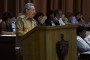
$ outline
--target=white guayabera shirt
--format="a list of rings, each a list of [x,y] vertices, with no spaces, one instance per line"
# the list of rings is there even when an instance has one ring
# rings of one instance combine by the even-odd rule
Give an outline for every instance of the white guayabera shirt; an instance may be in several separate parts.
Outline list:
[[[78,52],[80,53],[90,51],[90,47],[88,43],[83,39],[79,36],[77,36],[77,44]]]
[[[90,33],[86,38],[85,36],[85,40],[89,45],[90,47]]]

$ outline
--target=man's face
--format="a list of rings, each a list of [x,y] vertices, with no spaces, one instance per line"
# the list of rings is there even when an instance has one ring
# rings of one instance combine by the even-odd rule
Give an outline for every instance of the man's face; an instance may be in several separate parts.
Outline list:
[[[50,16],[50,18],[54,18],[54,14],[53,12]]]
[[[43,16],[39,16],[38,19],[40,22],[43,18]]]
[[[35,16],[36,10],[35,12],[35,7],[33,6],[32,8],[28,9],[26,9],[26,13],[28,17],[29,18],[33,18]]]
[[[86,30],[83,30],[81,33],[82,38],[85,38],[86,36]]]
[[[59,13],[56,15],[58,19],[62,17],[62,12],[60,10]]]
[[[79,13],[77,16],[78,19],[81,19],[82,17],[81,13],[80,15]]]

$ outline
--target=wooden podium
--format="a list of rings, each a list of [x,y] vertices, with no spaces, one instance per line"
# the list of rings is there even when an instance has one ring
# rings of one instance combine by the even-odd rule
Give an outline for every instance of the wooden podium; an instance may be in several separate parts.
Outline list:
[[[21,42],[22,40],[23,55],[23,60],[60,60],[62,59],[58,59],[58,57],[56,51],[56,43],[61,40],[61,34],[65,35],[64,36],[64,39],[69,42],[68,53],[66,57],[65,56],[65,60],[77,60],[77,54],[76,39],[76,27],[78,26],[74,25],[68,25],[64,26],[49,26],[45,27],[47,26],[43,27],[37,27],[28,32],[28,33],[21,38],[22,39]]]

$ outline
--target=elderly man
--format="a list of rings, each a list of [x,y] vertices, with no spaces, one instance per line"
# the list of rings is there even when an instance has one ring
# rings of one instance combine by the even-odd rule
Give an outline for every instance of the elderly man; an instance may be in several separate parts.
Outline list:
[[[35,9],[34,4],[30,3],[26,3],[28,4],[25,4],[24,8],[25,10],[25,14],[18,17],[16,22],[17,26],[17,36],[22,36],[28,32],[32,29],[37,26],[36,22],[33,18],[35,14]]]

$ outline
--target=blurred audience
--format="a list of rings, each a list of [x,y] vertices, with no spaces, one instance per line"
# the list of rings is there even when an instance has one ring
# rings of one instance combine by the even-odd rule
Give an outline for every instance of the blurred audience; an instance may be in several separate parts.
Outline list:
[[[67,18],[69,23],[72,23],[71,20],[73,16],[73,13],[69,12],[65,12],[67,13],[65,14]]]
[[[52,10],[48,12],[47,15],[47,19],[45,21],[46,26],[54,26],[59,25],[59,23],[56,19],[55,21],[54,10],[53,12]]]
[[[64,21],[62,19],[63,12],[59,9],[55,10],[55,18],[59,23],[60,26],[65,25]]]
[[[62,21],[66,24],[68,24],[69,23],[68,18],[64,15],[66,14],[62,14]]]
[[[41,12],[37,12],[35,16],[34,15],[34,19],[37,21],[37,25],[40,26],[44,26],[45,25],[43,21],[42,23],[43,17],[44,19],[44,14]]]
[[[14,17],[11,13],[7,12],[6,11],[2,17],[1,28],[1,34],[4,35],[14,35],[15,34],[15,30],[14,32],[12,28],[13,17]]]
[[[79,12],[78,12],[72,17],[71,21],[73,24],[77,24],[83,26],[85,26],[85,20],[84,22],[83,17],[81,13]]]

